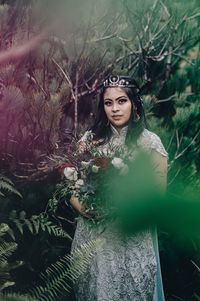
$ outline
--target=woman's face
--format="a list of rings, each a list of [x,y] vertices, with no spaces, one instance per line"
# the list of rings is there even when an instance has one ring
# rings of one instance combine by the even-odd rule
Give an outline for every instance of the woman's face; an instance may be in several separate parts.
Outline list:
[[[126,125],[127,125],[128,122],[130,118],[132,111],[132,103],[131,101],[124,90],[119,87],[110,87],[106,89],[106,90],[103,97],[104,101],[104,109],[108,119],[111,123],[114,126],[119,129]]]

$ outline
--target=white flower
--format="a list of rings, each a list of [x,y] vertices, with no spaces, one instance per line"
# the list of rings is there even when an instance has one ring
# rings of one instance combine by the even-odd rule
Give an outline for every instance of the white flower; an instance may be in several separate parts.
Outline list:
[[[78,175],[76,169],[73,167],[68,167],[64,168],[64,174],[67,179],[72,181],[76,181],[78,179]]]
[[[111,162],[115,168],[116,168],[120,170],[120,174],[123,175],[127,174],[129,169],[128,168],[128,167],[123,161],[121,158],[115,157]]]
[[[98,173],[98,171],[100,167],[96,165],[92,165],[92,172],[94,173]]]
[[[124,163],[122,159],[117,157],[115,157],[111,162],[115,168],[120,169],[124,166]]]
[[[78,179],[75,184],[75,188],[81,188],[79,187],[84,185],[84,181],[82,179]]]

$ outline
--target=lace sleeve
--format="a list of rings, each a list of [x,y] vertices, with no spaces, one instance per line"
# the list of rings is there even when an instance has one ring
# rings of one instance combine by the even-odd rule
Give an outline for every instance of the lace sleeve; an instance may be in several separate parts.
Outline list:
[[[139,146],[145,149],[150,150],[155,150],[162,155],[166,157],[168,157],[168,154],[163,145],[160,138],[154,133],[145,129],[142,133],[137,142],[138,146]]]

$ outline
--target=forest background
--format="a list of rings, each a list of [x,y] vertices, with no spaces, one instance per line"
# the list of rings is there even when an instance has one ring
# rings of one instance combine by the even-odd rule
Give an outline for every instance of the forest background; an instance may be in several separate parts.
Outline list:
[[[191,202],[199,196],[200,186],[200,154],[199,150],[200,120],[199,98],[200,86],[199,30],[200,16],[200,1],[168,0],[119,0],[97,1],[91,0],[59,1],[9,1],[0,1],[0,166],[0,202],[1,206],[0,249],[0,276],[1,300],[66,300],[73,300],[73,291],[68,292],[70,283],[69,268],[67,261],[74,229],[74,213],[64,198],[56,194],[56,185],[62,180],[59,171],[68,159],[68,154],[71,144],[92,124],[97,104],[97,95],[98,85],[105,76],[111,73],[118,74],[128,74],[137,80],[142,90],[145,109],[149,128],[160,136],[169,154],[168,192],[183,198],[187,195]],[[191,231],[168,231],[160,230],[160,252],[166,300],[200,300],[200,275],[199,226],[197,222],[194,235]],[[94,246],[90,246],[84,256],[88,261]],[[182,207],[178,212],[178,219],[186,213]],[[191,221],[196,218],[199,212],[191,212]],[[78,262],[77,269],[81,269],[82,265]],[[45,277],[38,277],[43,272]]]

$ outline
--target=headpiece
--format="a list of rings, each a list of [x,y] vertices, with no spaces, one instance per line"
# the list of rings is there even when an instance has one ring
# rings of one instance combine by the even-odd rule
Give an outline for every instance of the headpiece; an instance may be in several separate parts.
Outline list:
[[[138,90],[137,92],[139,92],[139,89],[137,84],[133,79],[128,76],[127,76],[109,75],[103,82],[103,87],[121,87],[134,88]]]
[[[143,101],[141,97],[141,92],[137,83],[134,79],[128,76],[110,75],[107,77],[106,77],[101,86],[104,89],[108,87],[117,87],[128,88],[132,88],[132,90],[136,97],[136,101],[140,102],[143,106]]]

